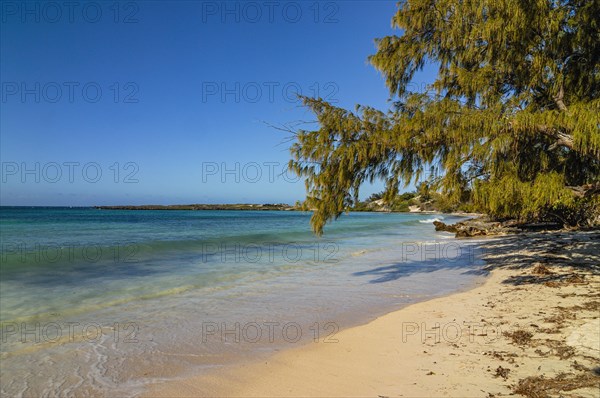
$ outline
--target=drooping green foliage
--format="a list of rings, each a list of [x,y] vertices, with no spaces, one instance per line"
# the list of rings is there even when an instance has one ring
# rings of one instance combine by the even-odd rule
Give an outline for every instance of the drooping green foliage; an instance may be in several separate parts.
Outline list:
[[[304,102],[317,116],[319,130],[298,132],[289,167],[307,180],[307,203],[315,210],[311,222],[316,233],[321,233],[326,222],[339,216],[357,201],[359,188],[363,182],[381,179],[387,183],[384,199],[392,199],[400,185],[428,178],[432,188],[454,201],[460,201],[467,192],[477,209],[498,218],[549,219],[554,215],[567,224],[597,223],[600,158],[600,0],[407,0],[400,3],[391,24],[402,33],[376,40],[377,51],[369,60],[384,76],[395,106],[386,113],[369,107],[358,106],[354,112],[336,107],[320,99],[304,98]],[[411,92],[410,87],[415,74],[428,62],[440,68],[429,92]],[[436,177],[424,176],[432,168]],[[581,216],[564,217],[567,213]]]

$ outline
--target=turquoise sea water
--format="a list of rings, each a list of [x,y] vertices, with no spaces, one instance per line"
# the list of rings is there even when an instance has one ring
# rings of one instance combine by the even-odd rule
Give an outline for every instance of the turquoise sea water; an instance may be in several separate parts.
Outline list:
[[[310,213],[267,211],[123,211],[86,208],[1,208],[0,213],[0,270],[1,392],[10,396],[73,395],[129,395],[139,393],[148,384],[257,357],[292,345],[333,341],[340,328],[364,322],[395,308],[469,287],[480,279],[476,242],[455,241],[448,233],[435,233],[431,221],[442,216],[417,214],[352,213],[327,226],[324,237],[318,238],[310,232]],[[454,222],[459,218],[446,216],[445,222]]]

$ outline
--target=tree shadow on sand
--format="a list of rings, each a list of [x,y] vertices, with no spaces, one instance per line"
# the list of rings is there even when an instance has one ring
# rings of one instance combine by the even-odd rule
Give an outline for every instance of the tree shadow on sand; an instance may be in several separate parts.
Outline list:
[[[448,245],[453,245],[455,250],[460,247],[460,252],[456,251],[452,253],[444,252],[443,250],[435,252],[425,252],[424,245],[418,247],[418,253],[413,253],[414,257],[424,257],[424,259],[415,259],[408,255],[403,261],[381,266],[367,270],[353,273],[352,275],[357,277],[366,276],[371,276],[375,278],[368,282],[372,284],[389,282],[416,274],[430,273],[442,270],[464,270],[461,274],[468,275],[486,275],[490,272],[482,268],[484,264],[477,252],[481,248],[472,242],[465,244],[454,242],[449,242]]]
[[[486,270],[500,269],[527,270],[528,274],[514,275],[506,279],[503,283],[514,285],[570,283],[583,283],[584,273],[600,274],[600,231],[577,232],[553,232],[515,235],[485,243],[482,247],[487,264]]]
[[[494,269],[513,269],[528,270],[537,272],[510,277],[502,283],[515,285],[563,283],[578,283],[582,277],[578,272],[600,273],[600,231],[590,231],[588,232],[568,232],[526,233],[482,241],[479,245],[468,244],[460,247],[470,247],[469,254],[452,259],[438,257],[422,261],[403,261],[363,271],[353,273],[352,276],[374,276],[368,283],[385,283],[416,274],[433,272],[446,269],[455,270],[464,268],[464,275],[486,275]],[[552,272],[547,270],[545,266],[562,267],[570,272]],[[458,245],[464,242],[469,240],[459,240]]]

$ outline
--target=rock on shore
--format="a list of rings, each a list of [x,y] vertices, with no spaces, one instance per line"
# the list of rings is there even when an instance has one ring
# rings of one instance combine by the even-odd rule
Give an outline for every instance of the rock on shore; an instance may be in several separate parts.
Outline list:
[[[501,235],[519,232],[522,230],[510,222],[504,223],[495,221],[491,221],[483,217],[481,218],[471,219],[448,225],[440,221],[434,221],[435,230],[455,233],[457,237],[471,237],[480,236]]]

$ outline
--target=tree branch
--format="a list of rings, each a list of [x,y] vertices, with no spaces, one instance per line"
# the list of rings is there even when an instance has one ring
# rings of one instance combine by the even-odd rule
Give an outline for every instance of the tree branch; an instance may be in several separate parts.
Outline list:
[[[567,186],[567,188],[574,192],[574,194],[578,197],[583,197],[600,193],[600,182],[596,182],[596,183],[581,185],[583,186]]]
[[[562,146],[566,147],[570,149],[574,149],[574,143],[573,136],[562,131],[556,128],[542,125],[537,126],[537,131],[550,137],[556,139],[555,143],[551,145],[549,149],[552,150],[558,146]]]
[[[567,111],[567,107],[563,101],[564,97],[564,89],[562,84],[561,82],[557,95],[553,98],[556,104],[561,111]]]

